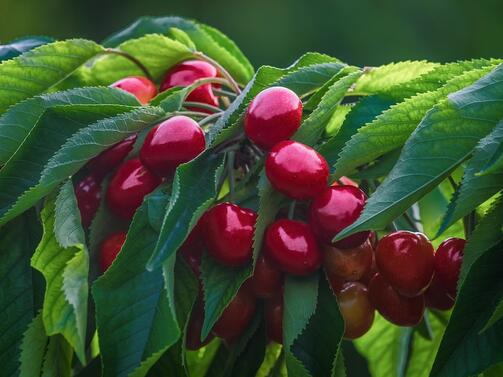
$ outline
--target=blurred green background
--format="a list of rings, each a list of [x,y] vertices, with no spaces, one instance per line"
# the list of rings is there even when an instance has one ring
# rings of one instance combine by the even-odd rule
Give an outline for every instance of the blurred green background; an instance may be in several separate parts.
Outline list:
[[[255,65],[268,64],[284,67],[305,51],[321,51],[337,57],[349,63],[360,65],[377,65],[396,60],[417,59],[428,59],[436,61],[448,61],[477,57],[503,57],[502,41],[503,31],[503,0],[426,0],[420,1],[392,0],[254,0],[243,2],[224,0],[78,0],[0,0],[0,40],[4,42],[16,37],[43,34],[58,38],[83,37],[99,41],[109,34],[127,25],[141,15],[178,15],[197,19],[220,29],[234,40]]]

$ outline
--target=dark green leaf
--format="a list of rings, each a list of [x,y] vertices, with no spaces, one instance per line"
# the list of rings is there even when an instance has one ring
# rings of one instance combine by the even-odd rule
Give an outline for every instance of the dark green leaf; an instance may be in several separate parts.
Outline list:
[[[47,345],[48,343],[48,337],[45,332],[44,326],[41,313],[39,313],[31,322],[23,337],[22,343],[20,347],[20,356],[19,360],[20,364],[19,377],[40,377],[41,372]],[[7,375],[14,375],[10,373]]]
[[[72,373],[72,361],[73,355],[72,348],[64,338],[58,334],[49,338],[49,341],[42,368],[42,377],[71,377]]]
[[[502,297],[499,302],[499,303],[484,327],[481,331],[482,332],[486,331],[489,328],[495,324],[502,319],[503,319],[503,297]]]
[[[55,42],[53,38],[44,36],[29,36],[31,37],[20,38],[12,41],[7,44],[0,45],[0,61],[11,59],[32,49],[51,42]]]

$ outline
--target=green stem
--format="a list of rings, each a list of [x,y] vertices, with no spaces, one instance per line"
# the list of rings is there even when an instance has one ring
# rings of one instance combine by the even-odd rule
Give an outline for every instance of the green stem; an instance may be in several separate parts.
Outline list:
[[[238,84],[226,69],[219,63],[215,60],[204,54],[200,52],[195,52],[194,54],[196,58],[207,62],[211,64],[217,68],[225,79],[227,79],[232,86],[233,90],[237,93],[241,93],[241,90]]]
[[[412,219],[408,214],[409,213],[405,212],[404,211],[403,216],[407,222],[411,227],[414,231],[418,232],[419,231],[416,224],[415,223]]]
[[[212,122],[214,120],[219,118],[222,114],[222,112],[217,113],[213,114],[207,116],[200,121],[199,122],[200,127],[202,127],[207,124]]]
[[[111,54],[121,56],[131,61],[132,62],[140,68],[144,74],[149,80],[154,81],[153,77],[152,76],[146,67],[141,61],[129,54],[123,51],[116,49],[111,48],[107,48],[104,52],[104,54]]]
[[[292,200],[292,201],[289,206],[288,215],[288,219],[292,220],[293,219],[295,214],[296,200]]]
[[[227,91],[223,89],[213,88],[212,89],[213,91],[216,95],[228,97],[232,98],[236,98],[238,96],[233,92]]]
[[[457,191],[458,187],[456,183],[450,174],[448,177],[449,182],[451,185],[454,191]]]
[[[203,103],[198,102],[186,101],[184,103],[184,107],[193,107],[202,109],[210,111],[213,113],[219,113],[223,111],[218,107]]]

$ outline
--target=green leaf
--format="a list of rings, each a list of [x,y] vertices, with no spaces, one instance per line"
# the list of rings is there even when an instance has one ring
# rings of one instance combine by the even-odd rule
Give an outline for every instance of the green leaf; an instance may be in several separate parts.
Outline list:
[[[49,341],[42,368],[42,373],[41,377],[70,377],[72,374],[72,362],[73,354],[71,346],[68,343],[62,336],[57,335],[49,338]]]
[[[45,331],[41,312],[35,317],[34,317],[24,334],[20,348],[20,362],[19,377],[40,377],[45,353],[48,342],[48,337]]]
[[[29,51],[13,59],[5,61],[0,64],[0,113],[4,112],[8,107],[25,99],[44,92],[60,82],[91,58],[104,50],[101,46],[91,41],[79,39],[75,39],[47,44]]]
[[[503,297],[502,297],[499,302],[499,303],[495,309],[491,316],[481,331],[482,333],[491,327],[503,318]]]
[[[501,173],[503,170],[503,143],[500,143],[500,144],[494,152],[492,156],[490,158],[488,163],[482,168],[478,174],[480,175],[484,175],[496,173]]]
[[[173,27],[169,29],[169,33],[171,37],[181,43],[182,43],[187,46],[190,50],[195,51],[197,50],[197,48],[193,41],[192,41],[187,33],[180,29],[175,27]]]
[[[0,61],[11,59],[24,53],[32,49],[51,42],[55,42],[53,38],[45,36],[31,36],[28,37],[16,39],[8,43],[9,44],[0,45]]]
[[[191,377],[205,377],[212,361],[222,345],[219,339],[215,339],[206,346],[196,351],[186,351],[188,374]]]
[[[385,181],[377,189],[368,201],[362,214],[357,221],[337,235],[337,240],[359,231],[371,229],[383,229],[389,223],[442,181],[461,163],[470,155],[480,139],[487,135],[503,116],[503,64],[469,87],[449,95],[448,100],[442,102],[430,111],[407,142],[397,163]]]
[[[11,376],[17,375],[19,364],[20,347],[24,332],[30,323],[35,313],[33,298],[33,292],[32,273],[30,265],[30,258],[40,238],[41,232],[35,211],[30,211],[0,229],[0,279],[1,283],[0,304],[0,362],[3,374]]]

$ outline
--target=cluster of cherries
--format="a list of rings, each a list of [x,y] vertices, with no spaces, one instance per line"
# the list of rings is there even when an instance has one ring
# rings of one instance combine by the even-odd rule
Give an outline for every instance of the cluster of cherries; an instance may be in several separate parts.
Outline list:
[[[253,273],[223,312],[207,339],[200,340],[204,314],[203,296],[201,292],[192,312],[187,331],[186,347],[192,350],[200,348],[216,336],[231,342],[242,334],[255,314],[257,299],[264,300],[264,316],[269,339],[282,344],[283,284],[285,275],[308,276],[323,267],[345,320],[345,338],[352,339],[362,336],[372,327],[375,309],[391,322],[401,326],[416,326],[421,320],[426,306],[445,311],[453,306],[465,240],[449,239],[441,244],[436,253],[424,234],[405,231],[394,232],[377,241],[375,232],[361,232],[335,242],[334,237],[359,217],[366,203],[366,194],[353,182],[345,177],[329,186],[329,168],[325,159],[313,148],[290,139],[301,125],[303,104],[295,92],[283,87],[272,87],[262,91],[251,101],[244,117],[244,130],[249,141],[266,152],[265,173],[272,187],[287,197],[304,205],[306,210],[304,221],[279,216],[265,231],[263,245]],[[129,137],[93,159],[87,166],[89,174],[75,188],[84,226],[89,225],[99,205],[102,179],[109,173],[113,172],[108,188],[106,200],[109,210],[122,219],[130,220],[146,195],[154,190],[163,180],[171,177],[177,166],[194,158],[205,149],[204,132],[193,119],[183,116],[175,116],[156,126],[147,135],[137,158],[123,162],[133,148],[137,136]],[[229,202],[222,202],[209,209],[200,219],[179,251],[199,279],[201,258],[204,250],[217,262],[228,267],[244,266],[252,262],[254,232],[257,215],[254,211]],[[190,85],[198,79],[218,76],[217,70],[207,62],[189,61],[176,66],[168,72],[160,89]],[[158,93],[155,84],[143,78],[129,77],[112,85],[136,95],[142,104],[149,101]],[[108,268],[122,247],[126,234],[121,232],[110,235],[102,244],[100,258],[102,272]],[[218,98],[213,94],[214,84],[204,84],[190,93],[188,101],[218,106]]]

